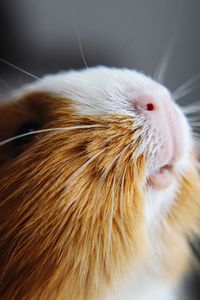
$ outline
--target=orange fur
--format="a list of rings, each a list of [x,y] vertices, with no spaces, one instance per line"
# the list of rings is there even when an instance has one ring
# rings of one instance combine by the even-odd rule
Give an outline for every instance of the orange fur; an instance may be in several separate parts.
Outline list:
[[[28,119],[40,118],[43,122],[43,128],[52,128],[85,125],[96,125],[100,127],[43,133],[34,136],[29,145],[24,147],[24,151],[15,158],[7,154],[11,145],[5,145],[0,150],[2,163],[0,169],[0,275],[0,299],[45,300],[53,299],[64,300],[101,300],[108,286],[135,261],[150,259],[149,246],[145,228],[143,183],[145,179],[145,156],[135,157],[135,151],[139,146],[139,139],[134,140],[134,134],[140,130],[125,116],[108,115],[104,116],[80,116],[70,107],[70,100],[54,97],[44,93],[29,95],[17,102],[0,107],[1,121],[1,129],[0,136],[2,140],[13,135],[17,127]],[[199,205],[199,175],[195,172],[182,179],[182,190],[169,216],[169,226],[174,227],[173,235],[169,235],[163,226],[160,238],[164,246],[168,245],[170,252],[166,253],[166,261],[164,273],[173,273],[175,260],[180,262],[176,276],[183,272],[187,263],[189,254],[185,236],[194,233],[197,227]],[[181,246],[185,249],[181,255],[179,251]],[[178,240],[178,245],[173,243]]]
[[[6,299],[96,299],[102,292],[103,284],[107,285],[115,275],[116,271],[122,271],[127,262],[127,258],[136,255],[140,251],[142,224],[142,196],[138,180],[142,180],[142,174],[138,174],[137,181],[134,176],[132,152],[129,148],[121,158],[121,164],[127,165],[126,178],[122,192],[120,189],[124,169],[120,168],[115,182],[116,167],[117,162],[113,164],[107,178],[102,178],[108,165],[112,165],[113,159],[123,150],[125,143],[131,143],[131,132],[129,126],[129,121],[120,123],[121,118],[116,116],[98,117],[77,117],[68,106],[66,100],[54,99],[53,111],[51,110],[52,99],[45,99],[45,95],[40,95],[35,98],[51,101],[46,107],[53,116],[51,122],[44,125],[48,128],[84,124],[98,124],[103,127],[91,129],[60,132],[39,135],[29,148],[22,155],[11,161],[1,173],[0,213],[1,223],[0,231],[1,241],[1,296]],[[102,150],[102,154],[96,157],[80,174],[76,173],[77,169]],[[144,160],[142,156],[137,163],[143,168]],[[109,233],[112,229],[112,237],[109,242]],[[122,195],[122,202],[120,207],[120,191]],[[61,297],[64,288],[66,295]],[[114,193],[114,204],[112,200],[112,193]]]

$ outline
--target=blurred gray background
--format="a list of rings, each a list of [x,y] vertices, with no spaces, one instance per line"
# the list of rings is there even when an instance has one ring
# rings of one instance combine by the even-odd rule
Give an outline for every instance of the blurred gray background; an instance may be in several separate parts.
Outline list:
[[[153,75],[160,60],[167,48],[171,45],[172,49],[167,71],[165,83],[172,92],[183,83],[200,72],[200,0],[73,0],[0,0],[0,32],[1,36],[0,57],[37,76],[41,76],[46,73],[62,70],[84,68],[85,66],[81,53],[81,46],[88,66],[103,64],[111,66],[134,68],[142,71],[148,75]],[[5,64],[0,61],[0,99],[4,98],[14,87],[18,87],[28,81],[32,81],[32,78]],[[189,291],[196,293],[196,297],[185,293],[185,299],[200,299],[198,278],[194,276],[194,280],[188,280]],[[200,88],[186,97],[183,102],[193,102],[200,99]]]
[[[166,84],[172,90],[199,72],[200,68],[200,0],[73,0],[42,0],[38,1],[32,0],[0,0],[0,26],[1,38],[0,57],[6,59],[20,67],[39,76],[45,73],[72,68],[80,68],[85,67],[82,58],[78,40],[80,39],[82,47],[88,66],[100,64],[122,67],[135,68],[149,75],[153,75],[157,66],[167,47],[172,43],[172,52],[166,78]],[[14,79],[15,85],[20,85],[26,80],[31,80],[27,77],[0,62],[0,70],[1,80]]]

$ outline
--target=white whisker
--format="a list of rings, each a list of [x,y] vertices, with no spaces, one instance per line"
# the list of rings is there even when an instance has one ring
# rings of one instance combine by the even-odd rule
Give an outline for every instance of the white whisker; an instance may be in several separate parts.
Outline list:
[[[195,121],[189,120],[190,123],[192,127],[199,127],[200,129],[200,121]]]
[[[113,179],[113,182],[111,192],[111,205],[109,221],[108,235],[107,238],[108,238],[107,243],[107,262],[109,258],[109,252],[111,255],[112,238],[112,234],[113,218],[114,212],[115,196],[115,190],[116,176],[116,172]],[[109,269],[109,265],[108,263],[108,267]]]
[[[120,159],[123,155],[127,148],[130,147],[130,144],[128,144],[114,159],[112,162],[106,169],[102,175],[100,179],[101,180],[105,180],[105,179],[112,168],[117,159]]]
[[[181,109],[185,115],[194,114],[200,112],[200,102],[194,102],[196,103],[185,106],[182,106]]]
[[[111,251],[110,249],[112,245],[112,234],[113,220],[115,201],[115,189],[117,177],[119,174],[119,165],[125,151],[130,147],[131,143],[129,143],[115,158],[113,161],[113,162],[110,167],[106,170],[106,176],[111,169],[113,165],[116,161],[118,159],[117,163],[116,164],[116,168],[113,180],[113,183],[111,191],[112,195],[111,193],[112,198],[110,214],[109,223],[108,236],[107,249],[107,253],[110,253]],[[123,237],[125,236],[124,231],[124,227],[123,230]],[[124,243],[126,241],[125,237],[124,239]],[[105,175],[103,175],[103,176],[105,180]],[[108,255],[107,260],[109,257]],[[121,193],[120,196],[121,198]],[[123,223],[122,226],[124,225]],[[121,199],[120,200],[121,202]]]
[[[125,223],[124,216],[124,198],[123,200],[124,190],[125,177],[126,175],[128,162],[125,166],[124,171],[122,175],[121,184],[119,184],[119,202],[119,207],[121,219],[122,222],[121,227],[121,232],[123,240],[124,246],[125,244],[125,248],[129,249],[128,241],[126,237]],[[118,164],[120,160],[121,162],[122,155],[124,154],[122,154],[118,161]]]
[[[87,103],[83,101],[81,101],[83,100],[79,98],[79,100],[75,99],[75,98],[77,98],[75,94],[71,93],[70,94],[74,97],[76,97],[72,99],[70,99],[74,102],[77,102],[78,105],[82,104],[92,108],[96,110],[98,110],[104,113],[105,113],[105,110],[98,107],[94,105]],[[63,91],[67,93],[70,93],[66,90],[64,89],[60,89]],[[115,110],[110,108],[111,111],[112,109],[115,113]]]
[[[188,116],[188,118],[187,119],[192,122],[196,122],[200,121],[200,117],[196,115],[192,115],[194,116]]]
[[[79,47],[80,52],[84,63],[86,68],[88,68],[88,64],[87,64],[85,56],[83,52],[83,49],[80,36],[80,32],[79,25],[77,20],[75,20],[76,35]]]
[[[17,70],[33,78],[38,80],[42,80],[42,79],[35,75],[17,66],[6,60],[2,58],[0,58],[0,61]]]
[[[200,139],[200,133],[196,132],[193,132],[193,136],[198,139]]]
[[[200,136],[194,136],[196,135],[193,136],[194,140],[194,146],[196,151],[200,153]]]
[[[122,219],[123,219],[123,198],[124,186],[125,178],[127,170],[127,165],[126,165],[123,173],[122,178],[120,189],[120,211]]]
[[[84,125],[80,126],[73,126],[69,127],[51,128],[39,130],[34,131],[18,135],[0,142],[0,146],[2,146],[6,144],[21,138],[32,135],[46,132],[65,131],[67,131],[79,129],[87,129],[100,127],[104,127],[105,126],[97,125]]]
[[[32,78],[37,80],[43,82],[44,79],[41,78],[19,67],[6,60],[2,58],[0,58],[0,61],[17,70],[31,77]],[[100,108],[95,106],[95,105],[90,104],[83,101],[79,98],[78,100],[74,99],[72,99],[73,101],[78,103],[79,105],[80,103],[93,108],[96,110],[98,110],[104,112],[104,110]],[[77,95],[69,91],[54,84],[50,83],[49,84],[50,88],[51,86],[57,88],[55,89],[60,88],[60,91],[62,91],[70,95],[75,98],[77,98]],[[48,82],[47,83],[48,85]]]
[[[197,74],[192,78],[187,81],[178,88],[172,93],[172,95],[175,101],[176,101],[182,98],[192,92],[197,88],[200,86],[200,74]]]
[[[169,62],[171,57],[172,51],[174,47],[174,39],[173,39],[170,44],[169,44],[162,57],[157,67],[156,68],[153,78],[157,81],[161,83],[164,83],[168,66],[169,66]]]

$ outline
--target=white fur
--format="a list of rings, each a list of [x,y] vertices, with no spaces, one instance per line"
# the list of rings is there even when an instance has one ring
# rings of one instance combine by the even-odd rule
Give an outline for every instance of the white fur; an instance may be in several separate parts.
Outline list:
[[[81,114],[91,115],[94,114],[103,114],[115,112],[122,113],[131,113],[131,106],[129,101],[135,98],[139,95],[151,92],[152,95],[158,98],[163,94],[168,94],[167,89],[154,81],[150,78],[134,70],[110,68],[100,66],[98,67],[75,71],[61,72],[57,74],[49,75],[31,85],[27,85],[22,91],[46,91],[69,98],[76,101],[74,103]]]
[[[174,283],[170,282],[163,281],[141,272],[135,272],[134,270],[133,274],[129,274],[129,277],[117,283],[117,287],[110,290],[107,294],[105,300],[177,300],[179,296],[179,292]]]

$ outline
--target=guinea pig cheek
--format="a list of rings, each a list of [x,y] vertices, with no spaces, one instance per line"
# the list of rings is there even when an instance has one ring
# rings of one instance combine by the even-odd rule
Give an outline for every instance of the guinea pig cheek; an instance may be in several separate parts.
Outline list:
[[[176,163],[180,160],[183,154],[184,144],[183,124],[180,115],[178,114],[171,101],[166,101],[165,105],[157,107],[151,114],[149,113],[148,117],[152,125],[152,143],[154,143],[154,147],[156,150],[154,156],[150,162],[150,170],[148,179],[147,184],[157,189],[165,189],[173,182],[174,178],[173,168]]]

